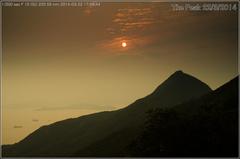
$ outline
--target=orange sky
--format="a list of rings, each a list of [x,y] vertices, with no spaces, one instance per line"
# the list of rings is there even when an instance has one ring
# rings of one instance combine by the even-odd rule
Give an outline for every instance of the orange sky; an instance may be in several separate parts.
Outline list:
[[[237,75],[237,62],[238,56],[237,35],[237,12],[232,11],[220,12],[179,12],[173,11],[169,3],[102,3],[97,7],[3,7],[3,113],[3,144],[13,143],[18,141],[40,126],[59,120],[105,110],[113,110],[126,106],[135,100],[145,96],[150,93],[164,80],[176,70],[180,70],[193,75],[205,82],[214,89],[220,86]],[[127,46],[122,48],[122,42],[126,42]]]

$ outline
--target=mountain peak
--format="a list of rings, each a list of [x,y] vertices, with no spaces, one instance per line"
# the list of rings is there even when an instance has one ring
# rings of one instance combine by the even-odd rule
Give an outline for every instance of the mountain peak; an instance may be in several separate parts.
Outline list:
[[[179,77],[179,78],[184,76],[188,74],[185,74],[182,70],[179,70],[175,71],[172,75],[171,74],[169,78],[172,77]]]
[[[183,74],[185,73],[181,70],[177,70],[177,71],[172,75]]]
[[[178,100],[179,98],[183,99],[179,101],[184,101],[185,99],[189,99],[189,96],[193,97],[191,98],[198,97],[211,91],[212,91],[210,87],[206,84],[198,79],[188,74],[183,72],[182,70],[178,70],[171,75],[159,86],[155,89],[155,90],[150,96],[155,98],[162,97],[166,98],[171,97],[172,99],[173,100]],[[166,99],[162,99],[160,100],[164,100]]]

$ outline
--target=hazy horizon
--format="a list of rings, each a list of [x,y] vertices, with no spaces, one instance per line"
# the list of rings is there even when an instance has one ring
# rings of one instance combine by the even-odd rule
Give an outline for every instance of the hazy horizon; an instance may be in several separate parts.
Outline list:
[[[149,94],[175,71],[180,70],[197,78],[209,85],[212,89],[216,89],[238,75],[238,13],[229,11],[223,12],[179,12],[173,11],[170,3],[101,3],[101,6],[89,7],[3,7],[3,86],[3,144],[11,144],[19,141],[41,126],[60,120],[106,110],[114,110],[127,106],[136,100]],[[126,42],[125,48],[121,45]]]

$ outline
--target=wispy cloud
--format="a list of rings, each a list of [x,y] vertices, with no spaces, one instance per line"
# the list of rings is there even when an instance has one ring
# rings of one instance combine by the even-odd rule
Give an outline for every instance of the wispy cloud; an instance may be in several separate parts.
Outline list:
[[[113,24],[120,28],[118,31],[119,31],[122,33],[126,33],[132,30],[141,29],[145,29],[150,25],[157,22],[153,14],[153,8],[149,7],[144,7],[146,8],[122,8],[118,9],[116,14],[114,16],[113,21],[112,19]]]
[[[20,125],[16,125],[12,128],[19,129],[24,127]]]
[[[128,8],[119,8],[114,15],[112,21],[112,25],[106,29],[107,33],[112,36],[111,37],[107,39],[100,42],[99,45],[100,47],[105,49],[116,54],[121,53],[119,54],[127,53],[126,51],[136,48],[140,48],[152,42],[154,38],[152,36],[146,35],[141,35],[138,33],[142,33],[152,25],[157,22],[157,21],[153,13],[154,13],[153,8],[152,6],[144,6],[138,7],[140,6],[134,7],[132,6]],[[120,43],[125,42],[127,43],[127,47],[122,47]]]
[[[38,122],[40,120],[36,119],[32,119],[32,122]]]
[[[231,20],[237,16],[232,16],[233,13],[229,14],[225,12],[204,12],[182,11],[174,11],[172,8],[170,3],[157,3],[150,5],[140,3],[140,4],[125,6],[116,10],[111,21],[111,25],[105,30],[108,34],[105,40],[99,41],[98,46],[104,49],[104,52],[112,54],[140,54],[142,48],[153,46],[155,48],[157,47],[162,48],[167,46],[169,51],[172,45],[180,47],[184,47],[188,46],[187,43],[194,43],[198,46],[199,42],[208,44],[204,40],[203,42],[204,35],[213,35],[218,41],[217,37],[221,34],[228,37],[231,30],[236,30],[236,25],[229,25],[235,20]],[[127,42],[127,47],[121,47],[121,42]],[[209,39],[213,41],[213,38]],[[150,54],[147,51],[146,54]]]
[[[169,15],[169,11],[170,5],[165,5],[167,4],[162,5],[156,4],[146,4],[140,3],[135,5],[123,6],[117,9],[113,16],[110,26],[106,30],[109,36],[106,39],[99,42],[99,46],[108,52],[116,54],[130,54],[139,53],[139,49],[150,46],[155,43],[158,39],[159,35],[156,35],[160,27],[161,29],[161,24],[165,23],[166,19],[162,18],[162,15],[167,16],[173,16]],[[121,47],[121,42],[127,42],[127,47]]]
[[[111,110],[115,109],[115,107],[109,106],[100,106],[92,104],[78,104],[74,105],[66,106],[62,106],[46,107],[41,107],[37,109],[34,110],[37,111],[50,111],[65,110],[72,110],[76,109],[81,110],[97,110],[95,111],[104,110]]]
[[[121,54],[128,53],[127,51],[132,49],[135,48],[140,48],[147,45],[147,44],[151,43],[154,39],[154,37],[150,36],[145,36],[133,35],[131,36],[117,36],[109,40],[102,41],[100,44],[100,47],[107,49],[116,54]],[[121,44],[122,42],[126,42],[127,43],[127,47],[122,47]],[[133,54],[133,53],[134,52],[130,53]]]
[[[92,7],[86,6],[85,8],[84,6],[83,13],[84,15],[88,16],[94,13],[96,9],[94,8],[96,7]]]

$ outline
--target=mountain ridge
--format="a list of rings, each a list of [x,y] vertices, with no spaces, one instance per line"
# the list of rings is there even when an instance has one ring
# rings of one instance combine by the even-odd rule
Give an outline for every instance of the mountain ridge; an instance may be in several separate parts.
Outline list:
[[[142,157],[238,157],[238,130],[239,123],[238,122],[239,86],[239,75],[233,79],[229,81],[222,86],[211,92],[193,100],[188,101],[170,108],[164,109],[156,109],[150,112],[148,120],[145,125],[143,133],[129,146],[130,152],[127,156]]]
[[[185,89],[188,85],[190,86],[195,88],[191,88],[187,87],[187,89],[191,90],[192,91],[194,89],[198,89],[200,88],[196,88],[201,86],[202,93],[205,93],[203,89],[213,90],[209,87],[209,86],[200,80],[196,78],[195,77],[183,72],[184,71],[180,70],[177,71],[171,75],[149,95],[151,96],[155,96],[164,93],[166,93],[166,89],[169,89],[169,87],[172,89],[180,89],[178,90],[182,91],[184,85]],[[198,96],[202,94],[200,92],[199,94],[195,96]]]
[[[113,134],[123,131],[123,133],[128,133],[124,130],[131,132],[130,139],[138,134],[146,118],[146,112],[157,107],[170,107],[183,102],[212,91],[206,84],[181,71],[177,71],[165,81],[151,94],[134,102],[126,107],[118,110],[101,112],[82,116],[76,118],[63,120],[40,128],[35,131],[19,142],[4,149],[4,156],[17,156],[32,157],[37,156],[41,157],[45,156],[49,157],[58,156],[68,156],[73,154],[81,149],[85,149],[92,144],[105,138]],[[169,92],[173,92],[171,98],[169,98]],[[123,142],[121,146],[124,147],[127,143]],[[115,152],[117,156],[120,156],[119,152]],[[118,147],[115,151],[122,148]],[[167,85],[162,88],[161,85]],[[165,88],[164,87],[169,87],[169,90]],[[183,88],[187,86],[187,90]]]

